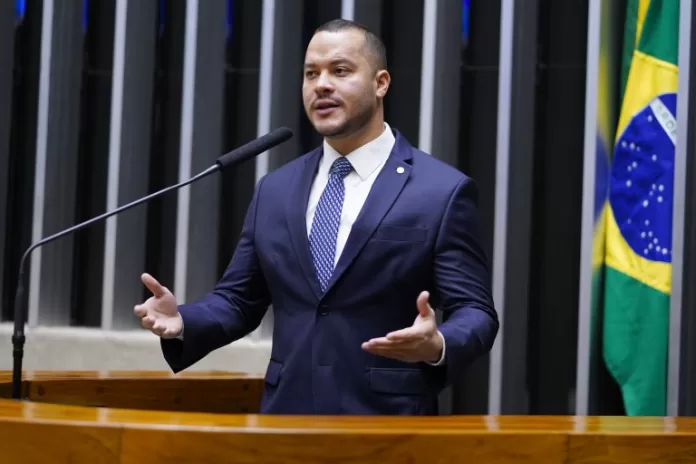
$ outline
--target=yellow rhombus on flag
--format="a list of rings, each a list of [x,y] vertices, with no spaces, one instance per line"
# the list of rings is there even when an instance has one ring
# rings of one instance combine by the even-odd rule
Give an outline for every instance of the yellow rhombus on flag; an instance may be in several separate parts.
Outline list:
[[[623,62],[624,76],[621,109],[613,157],[606,225],[606,266],[604,307],[603,352],[607,367],[620,386],[627,415],[665,415],[669,311],[672,253],[672,203],[676,133],[678,61],[679,0],[628,0]]]

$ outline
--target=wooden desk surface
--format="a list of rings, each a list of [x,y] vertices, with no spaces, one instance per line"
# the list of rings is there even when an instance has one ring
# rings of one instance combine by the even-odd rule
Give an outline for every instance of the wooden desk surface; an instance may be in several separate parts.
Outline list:
[[[3,462],[174,463],[328,463],[457,463],[461,462],[512,463],[696,463],[696,419],[686,418],[573,417],[559,416],[494,416],[396,417],[358,417],[274,416],[118,409],[17,401],[2,399],[0,403],[0,456]],[[220,373],[196,373],[173,376],[166,373],[121,372],[100,374],[102,378],[196,378],[200,379],[245,378],[240,375]],[[24,377],[28,380],[57,378],[94,379],[95,373],[33,373]],[[0,374],[0,384],[8,384],[9,376]]]

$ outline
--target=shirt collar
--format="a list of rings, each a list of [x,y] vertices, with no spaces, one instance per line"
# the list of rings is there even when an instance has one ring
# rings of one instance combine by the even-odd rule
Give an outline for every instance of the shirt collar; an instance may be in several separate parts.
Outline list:
[[[387,159],[391,152],[395,142],[395,138],[389,125],[385,121],[384,125],[385,129],[380,136],[355,150],[344,157],[349,160],[355,171],[362,180],[366,179]],[[323,143],[323,157],[322,164],[328,170],[335,160],[342,156],[328,144],[325,139]]]

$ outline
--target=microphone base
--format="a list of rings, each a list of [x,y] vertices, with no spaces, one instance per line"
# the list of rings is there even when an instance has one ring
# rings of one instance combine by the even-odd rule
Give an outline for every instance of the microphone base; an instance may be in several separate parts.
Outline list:
[[[25,337],[22,333],[21,335],[12,335],[13,351],[13,366],[12,389],[12,398],[18,400],[22,399],[22,371],[23,349],[25,341]]]

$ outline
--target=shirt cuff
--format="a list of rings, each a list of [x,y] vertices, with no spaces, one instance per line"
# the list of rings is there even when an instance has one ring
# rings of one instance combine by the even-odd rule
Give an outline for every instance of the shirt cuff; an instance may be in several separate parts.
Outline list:
[[[179,335],[177,335],[176,339],[183,341],[184,329],[184,325],[183,319],[179,313],[179,317],[181,318],[182,322],[182,329]]]
[[[439,366],[443,364],[445,359],[446,349],[445,339],[441,332],[438,329],[438,334],[442,341],[442,351],[440,359],[435,363],[428,362],[428,364],[432,365],[433,366]]]

